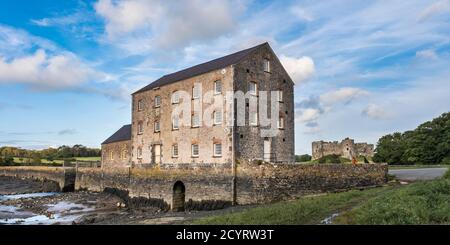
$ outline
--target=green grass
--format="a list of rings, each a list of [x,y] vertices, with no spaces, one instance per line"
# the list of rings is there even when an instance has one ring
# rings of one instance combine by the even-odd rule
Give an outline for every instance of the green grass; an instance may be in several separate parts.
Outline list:
[[[438,180],[422,182],[418,182],[404,187],[388,191],[384,195],[372,198],[365,203],[340,216],[335,219],[335,223],[340,224],[450,224],[450,177],[450,173],[447,171],[446,178]]]
[[[74,158],[78,161],[101,161],[101,157],[76,157]]]
[[[46,159],[41,159],[41,163],[46,164],[55,163],[62,164],[63,162],[63,160],[57,160],[49,161]],[[19,163],[25,163],[27,158],[24,158],[14,157],[14,162]]]
[[[333,213],[348,209],[368,199],[380,195],[394,187],[381,187],[379,188],[373,188],[362,191],[358,190],[354,190],[346,192],[337,193],[333,193],[321,196],[317,196],[301,198],[293,201],[286,201],[255,208],[245,210],[240,212],[221,215],[204,218],[193,221],[193,224],[316,224]]]

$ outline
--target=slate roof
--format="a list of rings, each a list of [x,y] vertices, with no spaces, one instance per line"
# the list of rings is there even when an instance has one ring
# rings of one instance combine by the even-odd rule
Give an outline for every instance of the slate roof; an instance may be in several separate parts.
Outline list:
[[[176,82],[182,80],[195,76],[226,67],[237,63],[257,49],[264,45],[268,44],[266,41],[265,43],[243,50],[229,55],[206,62],[183,70],[163,76],[150,84],[132,94],[134,94],[149,90]]]
[[[122,126],[117,132],[116,132],[102,143],[103,144],[107,144],[122,141],[131,140],[131,124],[130,124]]]

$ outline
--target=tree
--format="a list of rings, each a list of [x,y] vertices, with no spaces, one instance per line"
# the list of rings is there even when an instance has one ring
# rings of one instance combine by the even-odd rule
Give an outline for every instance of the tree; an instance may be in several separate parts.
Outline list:
[[[307,154],[302,154],[304,155],[298,155],[294,156],[296,157],[296,162],[307,162],[311,161],[312,158],[311,155]]]
[[[390,164],[445,164],[449,163],[450,155],[450,113],[444,113],[439,117],[420,125],[414,130],[401,133],[397,133],[386,135],[380,138],[377,144],[376,153],[373,159],[376,162],[386,162]]]

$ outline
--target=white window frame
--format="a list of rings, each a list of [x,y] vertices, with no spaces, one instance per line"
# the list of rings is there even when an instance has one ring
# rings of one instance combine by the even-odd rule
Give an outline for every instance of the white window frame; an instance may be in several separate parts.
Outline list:
[[[249,86],[248,90],[251,95],[257,95],[257,89],[258,91],[257,84],[256,82],[249,82]],[[254,90],[250,89],[253,88],[252,85],[254,85]]]
[[[223,150],[223,146],[222,143],[214,143],[213,146],[213,155],[216,157],[221,157],[222,155]],[[220,153],[217,153],[218,146],[220,146]]]
[[[250,112],[249,115],[249,124],[252,126],[257,126],[258,124],[258,112]]]
[[[284,122],[285,124],[284,119],[284,117],[280,116],[277,122],[277,127],[280,129],[284,129]]]
[[[270,68],[270,60],[266,58],[265,60],[264,58],[264,62],[263,66],[264,72],[270,72],[271,68],[270,70],[271,66]]]
[[[171,96],[172,100],[171,99],[172,103],[173,104],[178,104],[180,101],[180,99],[178,91],[174,91],[172,94],[172,98]]]
[[[191,157],[199,157],[199,145],[197,144],[192,144],[191,147]],[[197,154],[194,154],[194,149],[195,145],[197,148]]]
[[[179,128],[179,118],[177,117],[173,117],[172,120],[172,129],[174,130],[178,130]]]
[[[200,117],[199,113],[194,113],[192,116],[192,118],[191,127],[195,128],[200,127]],[[196,122],[195,118],[198,118],[198,121]]]
[[[154,132],[160,132],[160,121],[158,120],[154,122]]]
[[[142,149],[143,148],[139,147],[137,149],[137,158],[140,159],[142,158]]]
[[[177,158],[179,153],[178,144],[175,144],[173,145],[172,146],[172,157],[176,158],[176,156]],[[176,150],[176,155],[175,152],[175,148]]]
[[[221,94],[222,92],[222,84],[221,80],[216,80],[214,83],[214,94]],[[217,85],[220,84],[219,89],[220,87],[220,91],[217,90],[218,86],[217,88]]]
[[[140,121],[138,123],[138,134],[143,134],[144,129],[143,128],[143,123],[144,122]]]
[[[156,97],[155,95],[154,106],[155,108],[159,108],[161,105],[161,96],[157,95]]]
[[[283,92],[284,91],[280,90],[278,92],[278,99],[277,97],[278,102],[283,102]]]
[[[137,108],[138,106],[138,111],[143,111],[144,107],[144,103],[143,99],[139,99],[141,100],[138,100],[138,105]]]
[[[214,125],[218,125],[222,124],[223,118],[223,114],[221,110],[217,110],[219,111],[214,111]],[[218,121],[218,115],[220,115],[220,121]]]
[[[200,97],[200,86],[197,84],[195,84],[192,89],[192,98],[195,99],[199,99]]]

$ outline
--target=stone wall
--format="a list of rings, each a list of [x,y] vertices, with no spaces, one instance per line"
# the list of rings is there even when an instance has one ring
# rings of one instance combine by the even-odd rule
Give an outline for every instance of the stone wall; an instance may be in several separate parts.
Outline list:
[[[246,126],[236,127],[235,138],[236,158],[248,161],[256,159],[264,160],[264,140],[270,141],[271,151],[271,162],[294,162],[294,153],[295,149],[294,136],[294,122],[295,118],[294,111],[294,84],[274,53],[268,45],[259,49],[242,61],[235,65],[234,70],[234,90],[247,93],[250,81],[257,83],[257,91],[268,91],[268,117],[272,118],[270,108],[273,98],[270,97],[270,91],[283,91],[283,101],[279,103],[279,115],[273,115],[277,120],[280,116],[284,118],[284,128],[277,131],[275,136],[266,137],[261,133],[263,129],[267,129],[270,127],[254,126],[249,125],[249,107],[247,103],[245,106],[245,118]],[[263,68],[263,60],[267,58],[270,62],[270,72],[265,72]],[[237,119],[238,109],[235,113]],[[274,125],[276,129],[278,125]],[[249,102],[247,98],[246,103]]]
[[[54,180],[62,183],[63,189],[68,184],[67,176],[76,176],[75,185],[75,190],[86,190],[99,192],[111,189],[126,194],[130,200],[151,200],[147,203],[158,203],[160,207],[172,206],[175,183],[181,182],[183,186],[186,208],[195,209],[211,209],[215,207],[223,207],[232,203],[243,204],[265,203],[298,197],[310,193],[343,190],[356,187],[381,185],[387,181],[387,165],[377,164],[360,164],[356,165],[346,164],[277,164],[238,162],[236,169],[236,177],[234,178],[231,164],[163,164],[159,167],[145,168],[79,168],[75,169],[42,167],[0,167],[0,175]]]
[[[107,168],[121,167],[125,167],[130,166],[131,158],[131,141],[130,140],[124,141],[115,142],[107,144],[102,144],[102,167]]]
[[[377,186],[386,183],[388,169],[386,164],[359,164],[355,165],[349,164],[278,164],[276,165],[264,163],[258,164],[240,163],[237,169],[237,200],[238,204],[265,203],[280,200],[293,198],[312,193],[336,191],[366,186]]]
[[[185,91],[192,97],[192,91],[195,84],[201,84],[201,94],[200,98],[190,100],[192,110],[194,106],[203,108],[201,117],[207,108],[211,108],[212,104],[204,100],[205,93],[214,91],[214,82],[220,79],[222,86],[222,93],[218,95],[213,95],[212,99],[224,97],[227,91],[232,91],[233,68],[229,67],[213,71],[170,84],[154,89],[134,94],[132,100],[132,163],[137,165],[154,163],[156,159],[153,159],[155,145],[161,145],[160,163],[225,163],[231,161],[231,134],[226,132],[225,123],[228,119],[224,108],[222,108],[222,119],[223,123],[219,125],[194,127],[190,127],[191,115],[182,115],[188,119],[189,125],[182,126],[180,121],[180,125],[179,129],[173,129],[172,118],[172,112],[179,104],[172,104],[172,94],[176,91]],[[222,143],[222,156],[218,157],[213,154],[213,143]],[[199,157],[192,157],[191,150],[191,144],[199,144]],[[172,145],[178,144],[178,156],[173,158],[172,151]],[[161,96],[161,103],[160,107],[155,107],[155,96]],[[160,131],[155,133],[154,126],[155,121],[160,121]],[[138,133],[137,127],[140,122],[143,123],[143,133]],[[143,110],[138,111],[138,103],[141,99],[144,103]],[[138,148],[142,149],[142,157],[139,159],[136,153]],[[210,115],[212,118],[212,109]]]
[[[41,180],[46,180],[53,181],[58,183],[61,191],[73,191],[75,184],[75,168],[65,167],[38,167],[34,166],[30,167],[26,166],[16,166],[12,167],[0,167],[0,175],[5,176],[9,176],[23,178],[27,178]]]

